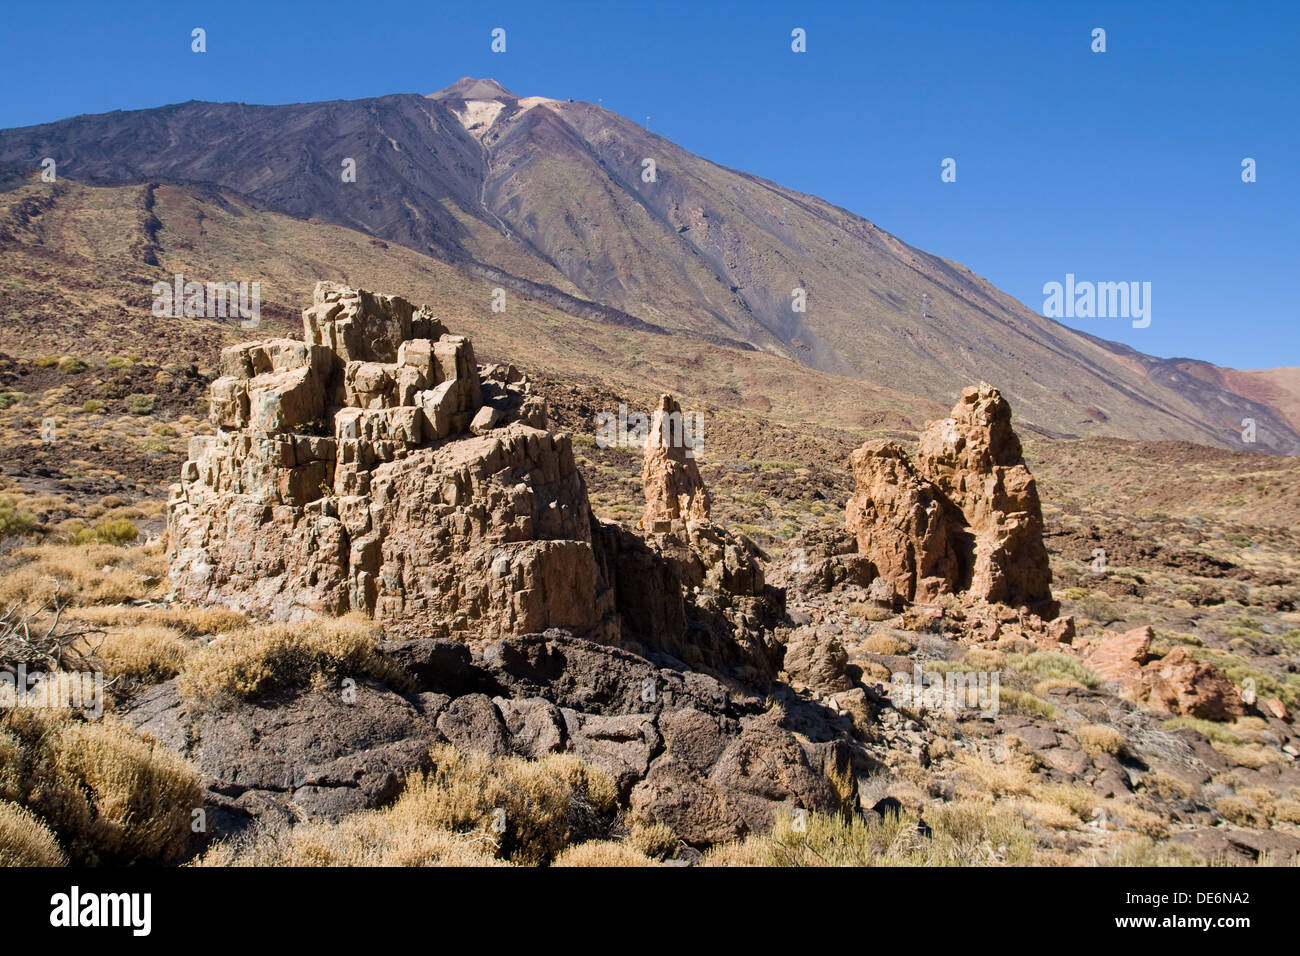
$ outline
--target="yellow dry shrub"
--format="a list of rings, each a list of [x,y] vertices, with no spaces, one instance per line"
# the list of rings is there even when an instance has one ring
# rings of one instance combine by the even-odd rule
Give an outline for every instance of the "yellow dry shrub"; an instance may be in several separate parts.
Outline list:
[[[185,637],[212,635],[247,628],[250,622],[243,614],[223,608],[174,606],[169,608],[115,605],[78,608],[69,612],[68,617],[101,627],[127,627],[150,625],[170,628]]]
[[[954,761],[958,776],[975,786],[976,791],[992,795],[1015,794],[1029,794],[1034,786],[1034,762],[1031,756],[1016,748],[1008,747],[1003,760],[997,761],[987,755],[965,751],[958,754]]]
[[[1276,802],[1273,807],[1274,820],[1292,824],[1300,824],[1300,802],[1284,799]]]
[[[254,627],[222,636],[189,656],[182,671],[180,692],[191,699],[220,703],[232,699],[250,699],[281,690],[319,682],[336,683],[343,678],[367,676],[404,688],[410,678],[376,651],[380,631],[371,620],[356,613],[336,619],[322,619]]]
[[[110,630],[98,645],[97,656],[103,663],[106,674],[109,678],[124,676],[151,683],[162,681],[174,676],[179,672],[186,656],[193,644],[184,640],[174,631],[166,627],[148,624],[128,628]]]
[[[1032,694],[1004,686],[1000,686],[998,694],[999,711],[1003,713],[1050,719],[1056,719],[1059,715],[1057,709],[1050,703]]]
[[[878,682],[884,684],[889,684],[891,677],[890,671],[884,665],[874,661],[859,661],[858,664],[862,671],[864,683]]]
[[[911,644],[894,635],[878,632],[870,635],[862,642],[862,648],[868,652],[893,656],[906,654],[912,650]]]
[[[881,622],[894,616],[894,611],[868,602],[855,602],[849,606],[849,613],[873,622]]]
[[[16,602],[32,608],[51,603],[57,594],[59,601],[70,605],[119,604],[129,599],[160,596],[165,587],[166,559],[160,544],[146,546],[125,548],[101,544],[50,544],[23,549],[12,556],[14,568],[0,577],[0,604],[7,606]]]
[[[671,828],[662,823],[651,823],[637,820],[632,822],[629,831],[629,844],[636,850],[649,857],[660,859],[672,857],[677,851],[680,841]]]
[[[657,861],[629,844],[618,841],[607,841],[593,840],[568,847],[558,854],[551,866],[557,867],[642,867],[659,865]]]
[[[1143,835],[1157,839],[1163,839],[1169,836],[1171,830],[1169,821],[1163,816],[1146,810],[1131,802],[1109,799],[1103,802],[1102,806],[1107,818],[1118,827],[1136,831]]]
[[[1099,855],[1088,858],[1076,855],[1075,859],[1078,863],[1111,867],[1172,867],[1205,866],[1207,861],[1192,848],[1163,840],[1154,840],[1147,836],[1135,835],[1124,835]]]
[[[999,670],[1006,665],[1006,654],[1002,651],[993,648],[971,647],[967,649],[963,663],[973,670],[984,670],[988,671]]]
[[[743,840],[714,845],[706,851],[699,865],[707,867],[769,867],[770,845],[770,838],[757,835],[747,837]]]
[[[538,864],[546,862],[572,841],[597,834],[617,810],[617,790],[610,776],[568,754],[553,754],[536,761],[513,757],[491,759],[481,754],[466,754],[442,744],[430,751],[436,768],[406,791],[398,804],[404,811],[434,827],[458,831],[474,830],[499,843],[501,853],[515,862]]]
[[[1102,802],[1095,792],[1082,786],[1067,784],[1046,784],[1035,789],[1034,796],[1037,800],[1054,804],[1063,808],[1080,821],[1091,821],[1097,808]]]
[[[337,822],[300,825],[287,833],[267,834],[247,846],[223,842],[214,844],[193,865],[204,867],[258,866],[297,867],[347,866],[351,867],[380,866],[418,867],[509,866],[507,862],[497,859],[492,845],[471,835],[423,826],[389,809],[380,811],[365,811],[350,815]]]
[[[0,801],[0,867],[50,867],[66,865],[67,861],[52,832],[38,816],[18,804],[8,801]]]
[[[1086,690],[1085,686],[1077,681],[1059,678],[1049,678],[1039,681],[1033,685],[1033,694],[1038,697],[1045,697],[1055,690]]]
[[[1069,808],[1053,802],[1036,800],[1021,800],[1016,805],[1024,812],[1031,815],[1045,826],[1057,829],[1072,829],[1080,823],[1079,819]]]
[[[1126,743],[1124,735],[1110,726],[1090,724],[1077,727],[1073,732],[1084,752],[1093,755],[1104,753],[1116,755],[1122,752]]]
[[[1008,806],[996,807],[984,801],[958,801],[926,807],[924,817],[933,830],[929,837],[917,832],[917,817],[911,813],[888,814],[881,822],[814,813],[799,817],[781,816],[768,834],[751,836],[742,841],[711,848],[702,862],[708,866],[849,866],[972,866],[1025,865],[1033,860],[1034,840],[1017,809]]]
[[[1142,780],[1143,787],[1166,800],[1190,799],[1196,792],[1196,788],[1184,781],[1170,774],[1160,771],[1154,771],[1145,775]]]
[[[464,754],[445,744],[432,749],[433,771],[409,782],[406,790],[391,807],[352,814],[337,823],[300,826],[287,835],[263,838],[248,848],[222,844],[211,848],[198,863],[202,865],[433,866],[498,865],[502,858],[514,863],[538,865],[550,862],[572,841],[606,834],[617,810],[617,791],[609,776],[570,755],[549,755],[536,762],[515,757],[491,758],[481,754]]]
[[[67,711],[14,710],[0,717],[0,798],[19,802],[44,818],[74,861],[125,863],[141,861],[168,863],[180,858],[187,848],[193,811],[203,804],[198,774],[180,755],[114,719],[92,722],[76,719]]]
[[[1212,740],[1212,746],[1235,765],[1251,769],[1259,769],[1270,764],[1287,762],[1288,758],[1281,753],[1270,748],[1256,744],[1245,744],[1237,745],[1220,743]]]

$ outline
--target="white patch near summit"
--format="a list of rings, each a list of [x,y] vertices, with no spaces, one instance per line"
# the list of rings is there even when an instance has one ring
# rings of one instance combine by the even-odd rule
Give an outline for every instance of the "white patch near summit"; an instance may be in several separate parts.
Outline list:
[[[456,114],[463,126],[477,136],[481,136],[494,122],[506,105],[496,100],[467,100],[465,104],[465,111]]]

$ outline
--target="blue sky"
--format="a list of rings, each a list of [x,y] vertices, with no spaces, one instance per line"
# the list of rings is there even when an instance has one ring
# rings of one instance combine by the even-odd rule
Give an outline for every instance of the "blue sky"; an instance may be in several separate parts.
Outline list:
[[[9,4],[0,38],[0,127],[28,125],[79,114],[148,107],[191,99],[280,103],[434,91],[465,75],[494,77],[518,94],[597,101],[710,159],[822,197],[869,219],[915,246],[962,262],[1038,311],[1044,283],[1065,279],[1151,282],[1152,323],[1142,330],[1119,318],[1072,320],[1074,326],[1160,356],[1188,356],[1239,367],[1300,366],[1300,307],[1291,286],[1300,274],[1300,2],[977,2],[657,4],[615,3],[250,3]],[[507,51],[496,55],[488,48],[493,27],[507,29]],[[190,52],[191,28],[207,30],[207,54]],[[807,30],[807,53],[790,52],[790,31]],[[957,159],[957,182],[940,182],[940,161]],[[1257,160],[1258,182],[1240,181],[1244,157]],[[1093,28],[1106,29],[1107,53],[1090,51]]]

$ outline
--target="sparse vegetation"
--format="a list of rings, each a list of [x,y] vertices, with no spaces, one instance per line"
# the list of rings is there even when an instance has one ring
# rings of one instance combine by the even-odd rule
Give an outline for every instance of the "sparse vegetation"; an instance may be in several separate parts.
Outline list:
[[[311,686],[333,686],[345,677],[370,677],[404,688],[410,681],[403,672],[376,651],[379,633],[372,621],[354,614],[341,618],[290,624],[265,625],[231,633],[207,645],[187,659],[181,681],[182,692],[191,699],[219,704],[234,699],[253,699],[281,690]]]
[[[199,780],[193,768],[176,753],[136,733],[118,721],[87,722],[76,719],[64,712],[17,709],[0,713],[0,800],[16,802],[41,818],[73,863],[173,862],[184,856],[190,837],[191,811],[201,805]],[[31,838],[39,845],[39,832]]]

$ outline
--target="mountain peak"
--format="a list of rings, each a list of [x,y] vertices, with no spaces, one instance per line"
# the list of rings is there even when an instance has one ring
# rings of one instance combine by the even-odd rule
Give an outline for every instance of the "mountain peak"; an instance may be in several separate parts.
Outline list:
[[[456,98],[470,100],[483,100],[503,98],[510,99],[518,99],[515,95],[494,79],[488,78],[475,78],[466,76],[444,89],[428,95],[432,99]]]

